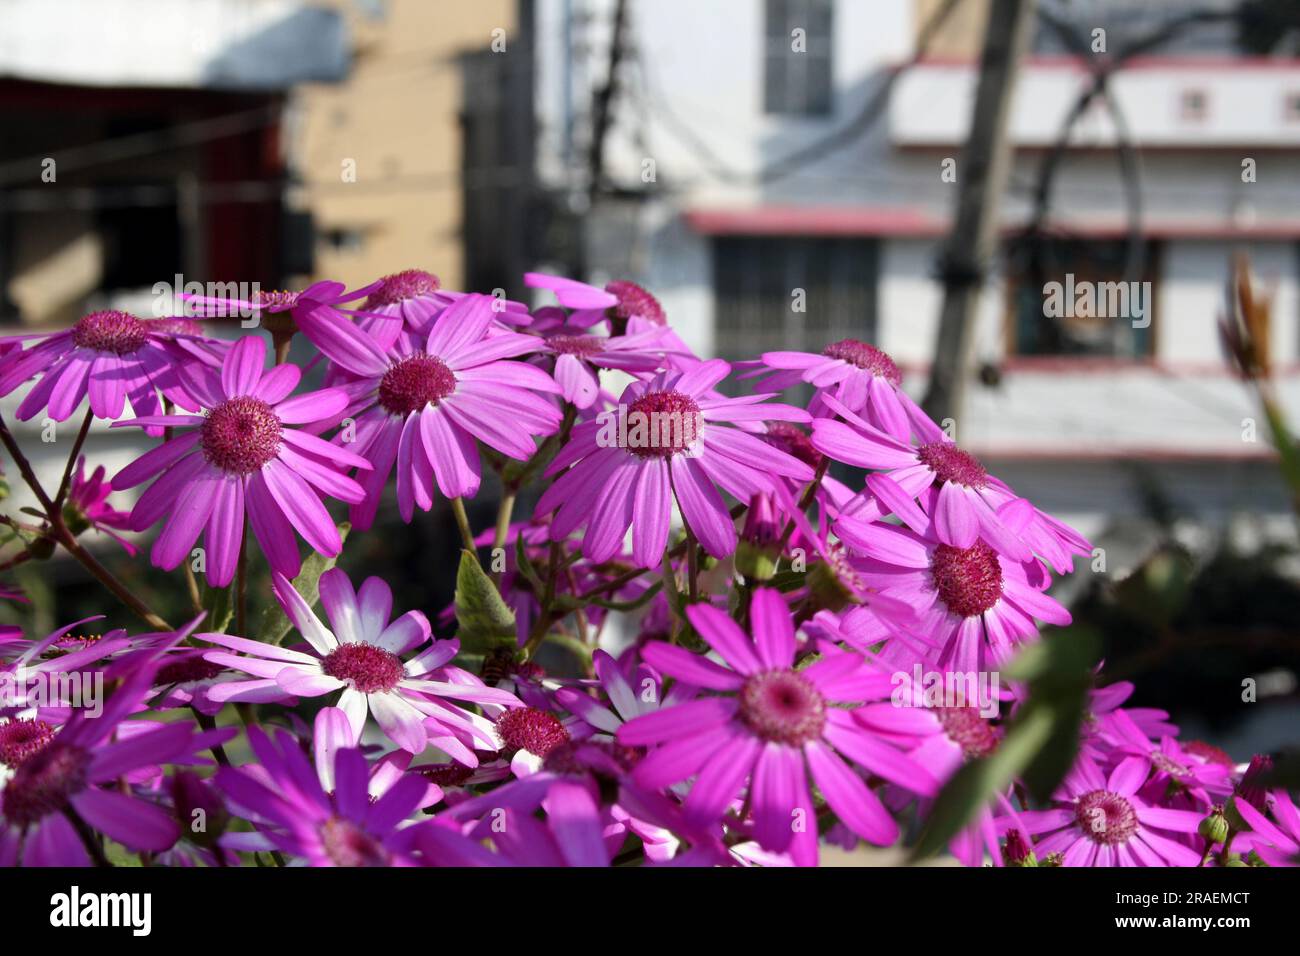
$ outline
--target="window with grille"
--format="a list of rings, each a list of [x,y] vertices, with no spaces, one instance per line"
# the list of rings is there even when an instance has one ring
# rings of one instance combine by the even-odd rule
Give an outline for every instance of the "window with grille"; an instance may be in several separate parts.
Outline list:
[[[787,350],[818,352],[832,342],[851,337],[874,343],[877,329],[876,298],[879,252],[876,240],[853,238],[761,237],[722,237],[714,241],[715,352],[729,362],[754,358],[766,351]]]
[[[1143,359],[1154,355],[1158,286],[1158,244],[1147,242],[1136,260],[1131,263],[1127,241],[1051,238],[1021,239],[1008,247],[1007,278],[1007,354],[1026,356],[1068,356]]]
[[[832,52],[833,0],[766,0],[765,11],[764,66],[764,110],[770,114],[823,115],[831,113],[833,98]]]

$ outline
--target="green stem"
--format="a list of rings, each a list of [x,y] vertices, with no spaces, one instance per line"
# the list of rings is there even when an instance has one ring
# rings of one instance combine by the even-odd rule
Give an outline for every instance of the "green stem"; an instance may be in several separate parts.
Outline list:
[[[93,420],[93,412],[88,408],[84,419],[69,455],[58,491],[53,502],[53,506],[61,510],[69,490],[72,472]]]
[[[477,548],[462,498],[457,497],[450,499],[451,507],[456,520],[464,548],[477,559]]]

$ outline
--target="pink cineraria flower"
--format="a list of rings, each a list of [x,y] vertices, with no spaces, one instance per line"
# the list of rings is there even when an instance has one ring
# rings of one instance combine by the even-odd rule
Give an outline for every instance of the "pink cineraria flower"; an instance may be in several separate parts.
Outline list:
[[[881,523],[836,524],[846,543],[860,555],[852,563],[859,580],[888,597],[899,600],[913,608],[918,622],[912,633],[926,637],[938,651],[935,663],[966,673],[978,673],[1007,663],[1019,642],[1037,640],[1038,630],[1035,619],[1058,625],[1070,624],[1071,613],[1043,591],[1049,583],[1047,573],[1037,561],[1021,563],[1009,559],[979,539],[966,549],[947,545],[931,536],[926,522],[913,505],[913,511],[904,510],[906,520],[922,531]],[[900,662],[887,647],[882,655],[893,664]]]
[[[127,530],[130,525],[129,514],[112,507],[107,500],[111,493],[111,486],[104,481],[105,469],[103,465],[97,466],[88,479],[84,472],[85,456],[79,456],[64,509],[65,522],[75,535],[88,528],[107,534],[119,543],[133,557],[137,552],[136,547],[114,530]]]
[[[251,766],[220,768],[215,777],[216,785],[226,794],[234,810],[257,825],[261,836],[281,851],[306,860],[312,866],[370,867],[412,865],[404,823],[417,811],[426,795],[427,784],[417,776],[405,776],[395,782],[379,799],[371,801],[369,768],[360,750],[348,747],[335,751],[332,772],[334,789],[327,793],[293,735],[281,730],[269,737],[260,727],[250,727],[246,735],[259,764]],[[247,847],[247,834],[230,833],[222,842],[238,850]]]
[[[817,390],[809,409],[815,415],[833,415],[822,400],[822,393],[828,393],[852,412],[860,414],[874,427],[902,442],[909,441],[917,422],[923,427],[930,419],[901,388],[902,375],[898,367],[887,353],[865,342],[850,338],[831,343],[819,354],[799,352],[765,352],[759,362],[742,363],[752,369],[740,378],[764,376],[756,385],[764,391],[781,391],[801,383],[812,384]]]
[[[28,599],[20,587],[16,585],[0,582],[0,600],[6,600],[18,603],[30,603]]]
[[[30,741],[15,771],[0,794],[0,866],[15,866],[20,855],[25,866],[88,866],[91,862],[84,844],[69,818],[74,815],[91,828],[136,851],[164,851],[176,841],[181,831],[170,814],[123,782],[141,769],[168,762],[191,761],[198,752],[235,736],[232,728],[196,734],[187,723],[173,723],[127,734],[138,726],[123,721],[139,707],[151,684],[153,664],[138,659],[131,673],[102,706],[102,712],[81,709],[56,733],[42,732],[38,741]]]
[[[586,523],[583,552],[592,562],[604,562],[620,551],[630,525],[633,561],[642,568],[659,564],[666,544],[675,500],[688,527],[711,556],[724,557],[735,551],[736,528],[717,486],[746,503],[758,492],[770,490],[775,475],[808,481],[814,474],[806,464],[725,423],[776,419],[807,422],[807,412],[791,406],[720,397],[710,391],[730,372],[728,363],[713,359],[684,372],[665,372],[648,381],[631,383],[623,394],[617,412],[607,412],[574,428],[571,441],[560,451],[546,474],[561,474],[539,500],[536,514],[556,513],[552,523],[552,539],[561,540]]]
[[[602,312],[618,305],[619,300],[616,295],[579,281],[547,274],[530,272],[524,275],[524,284],[531,288],[547,289],[553,292],[561,306],[576,312]],[[593,317],[593,321],[587,323],[588,328],[604,315]]]
[[[884,514],[901,514],[898,509],[919,498],[941,544],[967,549],[981,538],[1006,556],[1024,562],[1036,551],[1061,574],[1073,570],[1072,554],[1090,554],[1090,544],[1072,529],[1041,512],[990,474],[974,456],[961,449],[928,419],[916,426],[922,442],[917,447],[882,431],[864,421],[836,399],[826,395],[826,405],[845,421],[823,418],[814,420],[812,442],[819,451],[838,461],[860,467],[886,470],[867,479],[868,494],[859,504],[846,506],[842,520],[870,521]]]
[[[577,782],[555,782],[549,789],[542,805],[546,812],[545,820],[509,807],[503,808],[498,824],[491,814],[465,834],[449,821],[436,820],[415,829],[414,835],[427,864],[442,866],[603,867],[609,865],[613,852],[605,838],[601,808],[588,789]],[[489,839],[495,852],[483,845]]]
[[[253,533],[273,568],[286,576],[296,576],[301,565],[294,530],[316,551],[329,557],[341,553],[341,537],[321,499],[322,493],[354,504],[364,499],[363,487],[337,470],[338,465],[369,469],[369,461],[293,426],[334,419],[348,404],[342,391],[326,389],[289,398],[301,378],[301,369],[285,363],[265,372],[266,343],[252,335],[238,340],[221,371],[196,366],[186,377],[186,386],[202,404],[206,414],[152,416],[116,424],[171,427],[179,433],[121,470],[112,481],[113,489],[127,489],[157,477],[131,511],[131,530],[142,531],[166,518],[165,527],[152,548],[151,561],[169,571],[187,557],[200,532],[205,532],[207,578],[214,587],[227,586],[233,579],[244,536],[245,512],[251,521]]]
[[[370,293],[356,317],[356,324],[384,345],[393,344],[402,333],[418,338],[427,334],[431,325],[444,310],[467,294],[443,289],[437,276],[423,270],[411,269],[384,276],[369,287]],[[521,303],[494,299],[495,317],[505,325],[527,324],[528,308]]]
[[[358,741],[369,713],[394,743],[413,754],[421,754],[430,743],[470,766],[478,765],[472,746],[476,737],[487,750],[494,743],[466,710],[448,701],[455,700],[510,706],[519,704],[514,695],[478,683],[448,682],[439,671],[458,653],[457,641],[436,641],[415,656],[403,658],[427,643],[432,629],[421,611],[409,611],[391,623],[392,591],[380,577],[367,578],[358,594],[343,571],[335,568],[320,576],[320,597],[332,628],[326,628],[288,580],[276,573],[273,592],[282,609],[310,646],[309,653],[223,634],[202,634],[201,639],[243,653],[208,652],[206,660],[253,675],[252,682],[225,684],[210,691],[208,697],[220,701],[256,699],[269,691],[269,681],[278,685],[282,696],[316,697],[342,690],[337,705],[348,715]]]
[[[379,282],[348,292],[344,284],[328,280],[316,282],[302,291],[269,291],[257,290],[250,299],[221,296],[207,296],[184,294],[179,296],[197,314],[214,317],[247,316],[255,320],[245,325],[255,327],[262,324],[263,316],[288,312],[295,325],[302,316],[322,307],[342,311],[351,311],[341,308],[344,304],[365,298],[379,287]]]
[[[618,742],[634,746],[657,745],[632,773],[639,785],[656,790],[696,776],[683,808],[687,823],[703,826],[717,823],[748,783],[747,803],[753,816],[754,837],[767,851],[790,852],[798,865],[816,864],[817,838],[808,773],[839,818],[859,836],[880,846],[896,841],[899,827],[875,794],[841,754],[880,777],[914,792],[933,794],[938,785],[925,769],[853,720],[852,711],[842,705],[889,698],[893,684],[888,673],[867,668],[861,655],[829,650],[812,665],[795,669],[796,640],[791,616],[779,591],[755,589],[749,609],[752,638],[724,613],[706,604],[689,605],[686,613],[698,633],[726,661],[726,667],[674,645],[653,642],[642,649],[643,659],[662,673],[721,694],[666,708],[629,720],[617,733]],[[806,826],[791,826],[801,816]]]
[[[967,761],[988,757],[996,750],[1002,735],[991,719],[997,712],[997,699],[985,698],[983,689],[975,688],[976,701],[967,699],[965,688],[951,699],[942,690],[919,683],[906,671],[892,671],[894,689],[889,702],[869,702],[851,712],[855,722],[879,737],[901,745],[908,756],[938,781],[945,785]],[[965,866],[983,866],[986,851],[994,866],[1004,865],[994,807],[1008,819],[1014,819],[1016,811],[1004,793],[996,793],[990,803],[980,807],[971,823],[953,838],[948,848]],[[900,808],[912,799],[910,794],[890,795],[887,802]],[[921,814],[929,813],[931,802],[922,800]]]
[[[480,462],[476,438],[512,459],[527,460],[536,452],[535,438],[553,433],[560,423],[560,411],[536,393],[559,391],[553,380],[539,369],[522,362],[504,360],[537,350],[537,338],[509,332],[488,336],[493,314],[491,297],[472,295],[461,298],[441,313],[418,348],[403,338],[386,350],[356,326],[325,310],[316,310],[298,320],[302,331],[328,358],[354,378],[343,386],[348,395],[347,416],[355,419],[355,449],[374,464],[364,481],[365,497],[352,508],[353,525],[366,529],[373,521],[382,492],[396,462],[398,506],[404,520],[410,522],[415,506],[430,510],[434,485],[448,498],[473,496],[480,485]],[[335,439],[335,447],[348,436]]]
[[[94,416],[114,420],[122,417],[128,398],[136,417],[154,416],[161,408],[159,393],[186,410],[197,407],[178,377],[178,368],[197,361],[193,355],[177,347],[172,334],[126,312],[109,310],[89,313],[67,331],[16,337],[37,340],[37,344],[6,356],[0,366],[0,398],[39,374],[39,380],[17,407],[17,418],[25,422],[45,410],[54,421],[65,422],[88,396]]]
[[[1268,792],[1263,801],[1264,807],[1258,808],[1246,800],[1237,800],[1235,806],[1242,818],[1251,828],[1253,850],[1267,865],[1275,867],[1300,867],[1300,814],[1290,795],[1284,789],[1276,789]]]
[[[600,395],[598,369],[616,369],[631,373],[656,371],[663,365],[666,346],[661,329],[653,328],[630,334],[609,336],[589,334],[586,327],[572,324],[560,317],[561,321],[549,322],[540,313],[529,329],[543,337],[547,351],[555,355],[553,375],[561,390],[562,397],[579,409],[589,409]]]
[[[557,702],[602,734],[615,734],[624,723],[642,715],[692,700],[697,694],[696,688],[683,681],[675,682],[665,694],[662,689],[662,682],[653,670],[637,662],[635,655],[628,654],[621,663],[603,650],[593,652],[593,666],[607,704],[576,687],[561,687],[555,694]]]
[[[1029,834],[1039,836],[1034,849],[1040,858],[1048,854],[1060,853],[1062,866],[1197,866],[1201,856],[1175,838],[1180,835],[1197,833],[1203,813],[1152,806],[1137,793],[1146,781],[1149,762],[1136,756],[1123,759],[1106,778],[1095,763],[1086,757],[1078,760],[1055,797],[1056,808],[1042,811],[1026,811],[1019,814],[1019,827]]]

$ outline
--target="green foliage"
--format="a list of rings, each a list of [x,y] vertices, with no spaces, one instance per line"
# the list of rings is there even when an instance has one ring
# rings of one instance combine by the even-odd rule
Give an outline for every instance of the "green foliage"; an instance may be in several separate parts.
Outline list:
[[[517,641],[515,614],[502,598],[497,588],[471,552],[462,549],[456,580],[455,603],[458,626],[457,634],[463,652],[485,654],[496,648],[514,647]]]

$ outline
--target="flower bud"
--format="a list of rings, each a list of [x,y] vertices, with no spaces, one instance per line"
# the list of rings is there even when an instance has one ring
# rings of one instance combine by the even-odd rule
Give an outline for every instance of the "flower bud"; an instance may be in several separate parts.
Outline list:
[[[776,573],[781,553],[780,540],[782,529],[769,495],[761,492],[754,495],[749,506],[735,556],[735,565],[738,572],[750,581],[769,581]]]
[[[1252,759],[1234,793],[1225,806],[1225,815],[1228,822],[1234,830],[1247,831],[1252,829],[1238,811],[1236,805],[1236,800],[1244,800],[1261,813],[1266,813],[1266,793],[1264,781],[1273,769],[1273,762],[1270,756],[1257,754]]]
[[[1011,829],[1006,832],[1006,842],[1004,850],[1004,861],[1007,866],[1022,867],[1039,867],[1038,861],[1032,846],[1027,843],[1019,830]]]
[[[1212,808],[1209,815],[1202,820],[1198,827],[1198,833],[1211,844],[1220,844],[1226,840],[1230,831],[1230,826],[1224,814],[1224,807],[1217,805]]]

